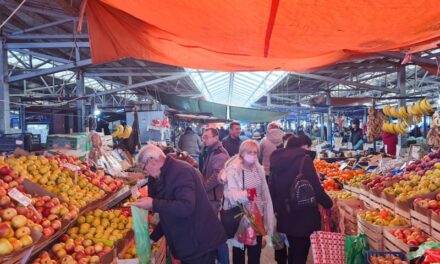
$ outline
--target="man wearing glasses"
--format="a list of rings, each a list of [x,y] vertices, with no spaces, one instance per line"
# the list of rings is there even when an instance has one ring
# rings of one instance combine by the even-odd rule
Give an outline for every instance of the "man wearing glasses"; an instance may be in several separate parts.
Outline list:
[[[143,147],[138,154],[138,161],[139,165],[143,164],[143,171],[150,177],[155,179],[154,197],[147,197],[139,200],[132,205],[159,213],[160,218],[160,222],[151,235],[151,241],[158,241],[163,234],[166,238],[167,242],[174,257],[182,261],[182,264],[199,264],[211,263],[218,247],[225,243],[226,239],[223,228],[216,215],[212,209],[203,186],[196,173],[195,169],[185,162],[174,159],[169,156],[165,156],[161,149],[150,144]]]

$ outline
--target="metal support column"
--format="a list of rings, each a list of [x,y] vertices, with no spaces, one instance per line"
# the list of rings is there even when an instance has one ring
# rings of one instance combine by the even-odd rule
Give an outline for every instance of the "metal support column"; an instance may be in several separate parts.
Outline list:
[[[328,92],[327,95],[327,100],[326,104],[328,105],[328,113],[327,128],[327,141],[332,147],[332,114],[331,97],[330,92]]]
[[[23,133],[26,132],[27,132],[26,126],[25,115],[25,106],[22,104],[21,103],[20,107],[20,127]],[[20,102],[23,103],[21,99]]]
[[[320,113],[320,133],[321,141],[325,141],[323,140],[327,137],[324,134],[324,113]]]
[[[77,115],[77,124],[78,132],[85,132],[84,128],[85,118],[84,119],[85,113],[85,102],[82,100],[78,100],[76,101]],[[84,95],[84,75],[83,73],[80,69],[77,74],[76,87],[76,95],[80,97]]]
[[[403,98],[406,94],[406,75],[405,66],[401,65],[399,68],[397,75],[397,83],[399,94]],[[402,134],[398,136],[398,143],[401,147],[402,148],[407,148],[407,135],[403,134]],[[398,104],[399,108],[401,107],[405,107],[405,99],[399,99]]]
[[[0,133],[8,133],[10,130],[10,112],[9,93],[8,72],[8,60],[7,51],[5,43],[5,39],[0,37]]]

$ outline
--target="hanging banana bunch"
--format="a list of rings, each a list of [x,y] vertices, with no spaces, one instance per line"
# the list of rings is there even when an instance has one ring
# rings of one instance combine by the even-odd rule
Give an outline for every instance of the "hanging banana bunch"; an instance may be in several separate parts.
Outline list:
[[[113,138],[120,138],[122,137],[124,132],[124,128],[123,126],[119,124],[118,126],[117,124],[116,131],[113,132],[112,135]]]
[[[132,127],[130,125],[126,125],[123,133],[122,136],[123,139],[128,139],[130,136],[132,132]]]

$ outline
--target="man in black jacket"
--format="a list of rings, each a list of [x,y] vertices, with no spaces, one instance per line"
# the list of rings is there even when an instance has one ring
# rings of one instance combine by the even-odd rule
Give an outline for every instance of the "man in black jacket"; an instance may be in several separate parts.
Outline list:
[[[229,126],[229,135],[225,138],[224,138],[222,142],[223,146],[227,151],[230,157],[234,156],[235,155],[239,152],[239,148],[241,143],[242,142],[240,138],[241,128],[240,123],[236,122],[232,122]]]
[[[182,161],[176,160],[169,156],[165,156],[161,149],[151,144],[142,148],[138,155],[138,163],[143,167],[143,171],[149,176],[155,178],[155,191],[154,198],[148,197],[141,199],[134,203],[135,206],[159,213],[160,218],[160,222],[151,235],[151,241],[158,241],[163,234],[166,238],[167,242],[174,257],[182,261],[182,264],[198,264],[213,263],[217,248],[225,242],[226,238],[223,227],[211,207],[202,184],[196,173],[195,169],[188,164]]]

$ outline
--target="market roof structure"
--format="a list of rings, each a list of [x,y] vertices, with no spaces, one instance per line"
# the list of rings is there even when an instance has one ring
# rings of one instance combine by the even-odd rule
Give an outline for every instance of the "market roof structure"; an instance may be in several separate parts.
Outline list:
[[[394,8],[403,10],[393,21],[411,9],[413,19],[392,28],[397,32],[390,37],[396,38],[400,35],[406,39],[409,33],[419,36],[429,32],[429,46],[420,46],[421,42],[415,41],[417,48],[400,50],[395,47],[391,50],[383,50],[388,44],[375,42],[380,49],[373,48],[355,59],[342,56],[345,60],[321,65],[319,69],[307,72],[293,71],[283,71],[266,63],[268,71],[261,71],[263,67],[247,68],[251,73],[241,68],[240,72],[221,72],[185,63],[172,65],[138,59],[128,58],[121,53],[117,60],[100,64],[92,64],[92,53],[102,49],[94,47],[90,20],[95,14],[86,11],[81,34],[76,31],[80,20],[80,0],[28,0],[21,6],[15,0],[0,0],[0,22],[10,18],[1,29],[0,56],[2,60],[0,70],[0,108],[7,113],[10,108],[18,109],[21,102],[31,105],[40,105],[41,111],[56,109],[60,111],[74,111],[82,118],[94,102],[98,107],[118,109],[136,104],[146,104],[153,108],[159,93],[169,94],[221,103],[226,105],[290,111],[292,105],[306,104],[315,96],[349,97],[396,96],[403,91],[407,94],[437,95],[439,87],[439,59],[438,30],[436,14],[440,13],[438,5],[430,6],[433,2],[428,0],[417,3],[417,8],[412,9],[414,2],[403,5],[399,0]],[[311,43],[305,47],[315,51],[323,44],[334,45],[330,38],[325,38],[319,42]],[[408,23],[414,20],[424,23],[425,31],[414,32]],[[116,5],[116,1],[89,0],[89,4],[107,4]],[[280,55],[270,50],[278,50],[277,45],[270,45],[268,59]],[[222,37],[232,38],[243,27],[239,26]],[[250,43],[236,41],[231,48],[243,48]],[[1,119],[0,130],[9,120],[6,114]],[[377,5],[394,5],[394,1],[378,1]],[[170,4],[170,1],[149,1],[158,5]],[[299,44],[286,38],[285,42],[293,46]],[[311,55],[297,51],[295,57]],[[364,32],[369,38],[376,31]],[[155,54],[152,50],[145,49],[146,54]],[[240,16],[240,22],[244,22],[247,16]],[[355,5],[341,1],[351,8]],[[422,13],[426,18],[416,20]],[[186,27],[196,27],[191,22]],[[240,5],[251,3],[243,0]],[[312,26],[303,32],[311,32]],[[196,1],[202,5],[207,1]],[[10,99],[12,105],[4,103]],[[182,8],[183,2],[175,8]],[[268,3],[264,2],[258,11]],[[121,17],[127,17],[126,11]],[[194,62],[188,57],[187,62]],[[217,70],[226,69],[218,66]],[[278,7],[283,8],[284,2]],[[296,39],[302,39],[299,34]],[[225,21],[216,21],[220,24]],[[372,21],[375,26],[377,21]]]

